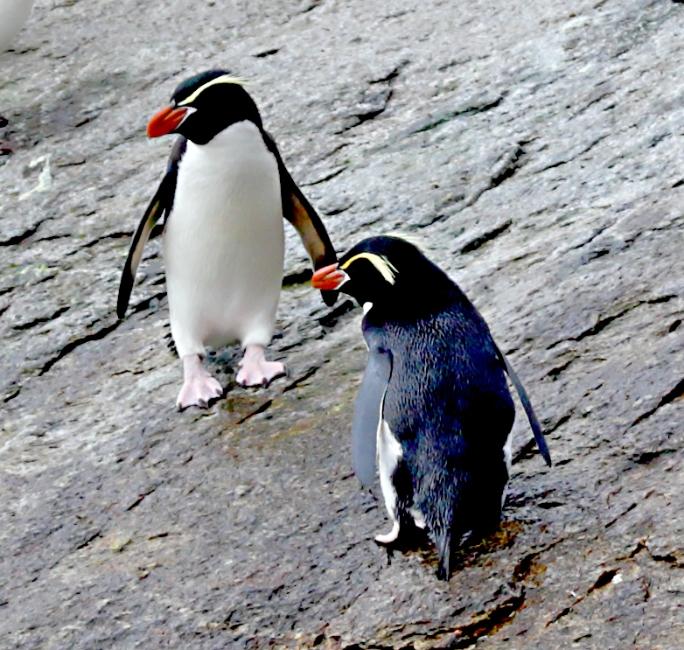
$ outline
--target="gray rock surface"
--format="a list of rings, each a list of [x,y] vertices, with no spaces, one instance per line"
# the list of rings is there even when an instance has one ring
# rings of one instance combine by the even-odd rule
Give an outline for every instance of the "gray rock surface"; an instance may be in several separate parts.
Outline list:
[[[0,301],[2,422],[0,437],[0,648],[598,648],[680,648],[684,646],[683,297],[684,257],[684,6],[664,0],[591,0],[514,3],[336,0],[200,2],[39,0],[14,49],[0,60],[0,104],[18,153],[0,160]],[[229,393],[208,411],[173,412],[181,367],[167,348],[167,310],[158,242],[149,247],[126,321],[116,322],[115,295],[131,232],[158,180],[171,142],[145,140],[144,125],[182,77],[211,66],[224,66],[245,77],[296,179],[322,212],[339,251],[367,235],[396,230],[416,235],[478,305],[526,384],[547,432],[556,466],[546,471],[518,409],[514,474],[500,533],[463,553],[450,584],[437,583],[430,549],[395,554],[390,564],[371,536],[387,526],[382,504],[360,491],[350,469],[349,428],[353,399],[365,361],[358,311],[341,301],[331,313],[300,279],[306,260],[295,234],[288,229],[286,277],[273,350],[288,361],[291,376],[264,391],[248,391],[233,386],[237,350],[218,351],[210,361]]]

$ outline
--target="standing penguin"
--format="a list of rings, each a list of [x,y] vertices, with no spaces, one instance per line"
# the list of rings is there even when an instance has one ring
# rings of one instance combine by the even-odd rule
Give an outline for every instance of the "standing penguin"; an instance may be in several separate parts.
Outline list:
[[[398,237],[381,236],[364,239],[334,264],[317,270],[312,279],[313,286],[322,290],[339,290],[353,296],[364,308],[362,331],[370,352],[365,374],[356,400],[352,434],[353,467],[362,484],[369,486],[374,479],[376,460],[382,492],[393,526],[389,533],[375,537],[380,544],[392,544],[406,525],[426,529],[437,547],[440,559],[438,578],[448,579],[451,571],[450,554],[464,533],[484,534],[498,525],[511,463],[511,433],[515,411],[506,380],[506,372],[518,391],[543,459],[551,465],[549,450],[522,384],[495,343],[482,316],[453,281],[412,244]]]
[[[316,269],[337,259],[322,221],[288,173],[274,140],[264,130],[259,111],[240,81],[222,70],[211,70],[187,79],[177,87],[168,106],[152,116],[147,128],[149,138],[180,133],[172,151],[166,172],[133,237],[121,279],[117,307],[118,317],[123,318],[130,298],[135,274],[146,242],[164,217],[164,256],[172,336],[183,365],[184,382],[177,399],[177,407],[204,406],[223,393],[220,383],[201,366],[206,346],[220,346],[238,339],[245,350],[236,381],[243,386],[265,385],[285,372],[283,363],[266,361],[264,350],[272,336],[282,279],[284,252],[283,216],[295,226]],[[334,302],[335,293],[322,294],[328,304]]]

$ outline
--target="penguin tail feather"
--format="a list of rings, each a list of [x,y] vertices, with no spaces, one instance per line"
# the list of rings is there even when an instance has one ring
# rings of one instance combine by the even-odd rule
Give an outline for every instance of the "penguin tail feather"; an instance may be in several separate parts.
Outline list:
[[[437,541],[437,548],[439,556],[439,564],[436,575],[439,580],[448,581],[451,575],[451,548],[452,532],[447,528],[439,537]]]

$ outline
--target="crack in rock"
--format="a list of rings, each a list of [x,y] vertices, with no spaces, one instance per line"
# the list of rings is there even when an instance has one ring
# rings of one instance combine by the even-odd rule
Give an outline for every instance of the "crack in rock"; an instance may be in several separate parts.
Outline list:
[[[614,525],[623,517],[630,512],[636,508],[637,504],[633,501],[628,507],[615,517],[611,520],[605,524],[604,528],[607,529],[611,528]]]
[[[334,133],[336,136],[349,131],[359,126],[364,123],[374,119],[385,112],[393,95],[393,90],[390,86],[374,101],[369,102],[367,110],[352,114],[348,117],[353,121]]]
[[[483,194],[499,186],[506,180],[510,178],[522,167],[525,153],[524,145],[529,141],[519,141],[512,148],[504,153],[495,164],[487,180],[481,187],[476,189],[473,193],[465,202],[464,207],[469,207],[476,203]]]
[[[34,327],[54,320],[69,310],[70,306],[64,306],[56,309],[52,314],[45,316],[37,317],[29,321],[27,321],[13,325],[12,329],[19,331],[30,329]]]
[[[140,492],[137,496],[125,509],[126,511],[130,511],[134,509],[141,504],[144,499],[151,494],[157,489],[158,485],[151,485],[151,486]]]
[[[280,48],[275,47],[277,48],[272,48],[261,51],[254,54],[252,55],[256,58],[264,58],[269,57],[279,52]]]
[[[612,221],[595,228],[592,232],[586,239],[579,243],[572,246],[568,249],[569,251],[581,249],[589,244],[602,234],[609,228],[614,225],[615,221]]]
[[[349,167],[346,165],[341,165],[341,166],[328,173],[321,177],[311,182],[302,184],[304,187],[309,187],[324,183],[336,177],[346,170]]]
[[[298,387],[301,384],[316,374],[320,367],[313,367],[295,379],[284,387],[282,391],[283,394]]]
[[[607,586],[619,575],[619,568],[603,570],[585,594],[577,597],[570,605],[564,608],[545,624],[547,628],[572,612],[576,606],[586,599],[590,595],[594,592]]]
[[[387,74],[381,77],[374,79],[370,80],[369,84],[389,84],[393,83],[395,79],[399,76],[400,72],[410,63],[410,59],[404,59],[387,73]]]
[[[563,166],[577,159],[592,150],[597,145],[608,137],[609,133],[607,133],[596,138],[587,146],[573,155],[567,158],[563,158],[558,160],[543,167],[532,170],[535,173],[540,173]]]
[[[49,372],[52,367],[71,352],[81,346],[92,341],[101,340],[119,326],[122,321],[115,321],[100,328],[95,331],[72,340],[66,344],[53,356],[48,358],[38,372],[39,377]]]
[[[102,530],[98,530],[88,536],[81,542],[75,547],[75,550],[80,550],[86,547],[90,544],[97,539],[102,537]]]
[[[476,114],[486,112],[498,107],[504,100],[505,94],[501,94],[494,97],[485,98],[480,102],[473,103],[467,102],[463,105],[451,110],[427,117],[413,125],[404,133],[404,137],[406,137],[429,131],[434,129],[457,118]]]
[[[268,399],[265,401],[255,409],[251,411],[237,421],[237,425],[242,424],[253,417],[268,410],[273,404],[273,399]]]
[[[553,367],[546,373],[545,377],[548,377],[554,380],[568,368],[579,356],[575,355],[568,360],[563,363]]]
[[[117,231],[105,234],[80,245],[75,249],[67,253],[66,257],[74,255],[85,249],[95,246],[101,242],[110,239],[130,239],[133,234],[129,231]]]
[[[303,14],[310,12],[318,7],[323,4],[323,0],[310,0],[307,4],[300,9],[298,13]]]
[[[459,252],[462,254],[475,251],[505,232],[512,226],[512,220],[507,220],[502,223],[470,240],[460,247]]]
[[[535,576],[542,572],[538,566],[537,559],[542,555],[562,542],[562,539],[558,539],[535,551],[527,554],[517,563],[513,571],[513,580],[516,582],[526,582],[531,576]]]
[[[678,450],[673,448],[661,448],[663,449],[651,450],[634,454],[630,457],[630,461],[638,465],[648,465],[654,460],[663,456],[677,453]]]
[[[383,76],[368,82],[370,86],[381,84],[386,86],[383,90],[375,91],[372,96],[360,102],[361,107],[366,106],[365,110],[345,116],[352,121],[334,133],[339,135],[357,127],[364,123],[374,119],[385,112],[393,96],[393,86],[403,67],[407,65],[408,61],[402,61]]]
[[[52,219],[52,217],[47,217],[41,220],[40,220],[22,232],[3,240],[0,240],[0,246],[7,246],[18,245],[35,234],[44,223]]]
[[[517,612],[523,608],[525,601],[525,590],[523,586],[518,594],[512,596],[493,608],[479,615],[470,623],[454,628],[453,633],[454,639],[450,644],[449,648],[467,648],[483,637],[487,637],[497,632],[505,626],[511,623]]]
[[[667,302],[677,297],[675,294],[668,294],[654,298],[635,301],[613,314],[610,314],[603,317],[599,317],[593,325],[585,329],[575,336],[564,338],[554,342],[546,347],[547,350],[553,349],[562,343],[568,341],[574,341],[579,342],[586,338],[594,336],[600,333],[610,324],[626,315],[633,310],[643,305],[649,304],[659,304]]]
[[[595,94],[586,104],[570,115],[571,118],[575,118],[577,117],[586,111],[592,106],[598,103],[607,97],[613,94],[613,89],[605,91],[601,91]],[[608,82],[605,80],[599,85],[604,85]]]
[[[681,399],[684,395],[684,377],[665,395],[660,400],[656,406],[641,414],[634,420],[630,426],[630,428],[638,424],[647,419],[657,412],[660,408],[677,400]]]
[[[587,592],[587,595],[592,594],[591,593],[608,585],[615,577],[620,570],[616,568],[603,571],[598,577],[594,583]]]
[[[51,370],[51,368],[65,357],[76,349],[87,343],[98,340],[103,340],[106,336],[119,327],[123,320],[116,320],[92,332],[76,338],[67,343],[52,356],[48,358],[38,372],[38,376],[42,376]],[[154,294],[138,303],[131,308],[130,314],[141,312],[148,307],[151,303],[164,297],[167,293],[163,291]]]

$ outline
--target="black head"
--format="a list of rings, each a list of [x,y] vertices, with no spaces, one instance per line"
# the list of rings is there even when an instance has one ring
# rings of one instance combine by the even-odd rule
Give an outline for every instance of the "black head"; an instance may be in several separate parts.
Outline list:
[[[338,264],[319,269],[313,276],[312,282],[315,288],[341,291],[350,295],[362,305],[367,303],[398,316],[402,314],[418,314],[425,311],[433,311],[449,303],[459,291],[445,273],[425,256],[417,246],[399,237],[391,236],[377,236],[363,240],[341,257]]]
[[[261,127],[261,119],[256,105],[239,80],[223,70],[211,70],[194,76],[180,83],[171,97],[171,105],[161,110],[153,116],[148,124],[147,131],[149,137],[157,137],[171,133],[181,134],[196,144],[207,144],[220,132],[233,123],[246,120],[250,121]]]

